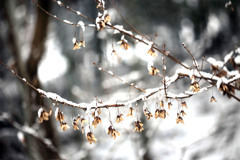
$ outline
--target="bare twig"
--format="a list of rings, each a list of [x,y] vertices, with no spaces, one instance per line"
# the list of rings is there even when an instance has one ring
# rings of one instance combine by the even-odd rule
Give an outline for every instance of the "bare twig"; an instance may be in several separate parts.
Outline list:
[[[110,71],[106,71],[106,70],[99,66],[94,62],[93,61],[93,65],[99,69],[99,70],[104,72],[110,75],[119,80],[123,83],[129,85],[131,87],[133,87],[143,92],[147,92],[145,90],[140,88],[133,83],[128,83],[130,82],[125,81],[119,77],[115,75]]]
[[[162,68],[163,74],[163,78],[164,92],[166,100],[167,102],[167,89],[166,84],[165,73],[166,69],[165,62],[165,58],[163,54],[162,61],[163,65]],[[164,45],[164,52],[165,50],[165,43]]]
[[[201,76],[200,70],[199,72],[199,67],[196,61],[196,60],[190,51],[184,43],[182,43],[182,45],[184,48],[192,58],[195,65],[195,67]]]
[[[79,11],[75,10],[61,2],[62,1],[57,0],[59,1],[55,0],[51,0],[56,3],[61,7],[64,7],[65,8],[73,13],[77,14],[77,15],[82,17],[92,22],[93,22],[95,21],[91,18],[83,14]]]
[[[120,29],[113,25],[108,23],[105,24],[105,25],[115,30],[117,30],[121,33],[130,37],[146,45],[148,45],[148,42],[144,41],[144,40],[139,38],[134,35],[129,33],[129,31],[124,30]],[[189,67],[184,64],[176,58],[173,56],[168,52],[166,52],[157,47],[158,45],[154,43],[153,44],[153,48],[164,55],[165,55],[172,60],[187,69],[191,69]],[[79,25],[74,23],[67,20],[64,20],[50,13],[44,9],[34,0],[32,0],[35,5],[47,14],[52,17],[66,24],[78,27]],[[80,13],[80,15],[79,15],[78,11],[76,11],[72,9],[70,9],[70,7],[65,5],[61,2],[62,3],[58,2],[62,5],[60,6],[66,6],[64,7],[74,13],[85,18],[86,17],[86,19],[91,20],[91,22],[95,22],[90,18]],[[85,26],[94,27],[91,25],[87,25]]]
[[[124,16],[123,18],[123,16],[115,4],[112,0],[110,0],[111,5],[114,7],[124,22],[132,29],[138,34],[142,36],[144,38],[148,40],[150,40],[150,39],[139,31],[128,22],[125,18]]]
[[[203,68],[204,62],[206,57],[204,55],[202,58],[202,62],[200,70],[204,69]]]
[[[74,23],[67,20],[62,19],[58,17],[57,16],[52,14],[43,8],[34,0],[32,0],[36,7],[37,7],[50,16],[56,19],[57,20],[69,25],[78,27],[80,25],[75,23]],[[76,11],[72,9],[70,10],[70,7],[66,6],[66,8],[74,13],[76,13],[76,14],[85,18],[93,22],[94,22],[92,19],[80,13],[78,14],[78,11]],[[86,25],[85,23],[85,26],[92,27],[94,26]],[[63,3],[60,3],[64,6],[65,6]]]

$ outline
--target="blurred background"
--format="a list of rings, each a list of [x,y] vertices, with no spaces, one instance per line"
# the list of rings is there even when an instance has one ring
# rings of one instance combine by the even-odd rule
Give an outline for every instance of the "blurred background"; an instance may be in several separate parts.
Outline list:
[[[235,160],[240,158],[240,112],[239,101],[222,96],[215,88],[185,100],[188,105],[184,119],[185,124],[176,124],[177,102],[172,101],[173,105],[166,119],[155,119],[147,120],[142,114],[143,103],[141,101],[136,108],[144,125],[144,131],[140,133],[133,133],[135,118],[126,117],[129,108],[110,109],[110,117],[108,110],[103,109],[100,116],[103,122],[96,129],[91,129],[98,140],[96,144],[89,144],[81,131],[74,131],[71,124],[72,120],[79,114],[83,114],[83,111],[60,105],[59,106],[71,128],[65,132],[61,130],[53,114],[49,120],[39,124],[37,113],[39,108],[43,107],[48,111],[50,107],[55,108],[50,100],[41,97],[9,72],[1,65],[0,75],[0,159],[102,159],[133,160],[144,159],[148,160],[171,159],[219,159]],[[157,87],[161,86],[161,78],[149,75],[147,66],[150,59],[146,54],[149,48],[125,36],[131,46],[126,52],[116,43],[121,39],[122,34],[113,34],[113,30],[107,29],[102,32],[88,26],[83,34],[77,28],[63,23],[49,16],[34,5],[31,0],[0,0],[0,59],[4,62],[19,75],[38,88],[55,93],[67,99],[77,103],[83,102],[90,103],[95,101],[95,95],[103,101],[114,101],[123,102],[136,97],[143,93],[122,83],[115,78],[97,69],[92,63],[94,62],[127,81],[135,84],[144,89]],[[180,44],[185,43],[200,64],[203,57],[213,57],[217,60],[223,60],[225,55],[239,47],[240,43],[240,9],[239,0],[232,0],[231,4],[226,0],[135,0],[114,0],[114,5],[106,0],[106,7],[114,25],[119,24],[128,30],[132,30],[122,18],[119,13],[133,26],[139,31],[153,40],[156,34],[155,42],[160,46],[166,43],[166,48],[171,54],[192,67],[192,60]],[[57,17],[76,23],[81,20],[86,24],[92,23],[66,10],[50,0],[39,0],[39,5]],[[95,0],[64,0],[63,3],[94,19],[97,17],[97,12]],[[169,92],[178,93],[189,89],[190,80],[183,79],[169,87]],[[114,140],[106,133],[109,126],[109,119],[113,121],[113,125],[121,135]],[[171,76],[180,66],[166,58],[167,76]],[[83,36],[87,47],[78,50],[73,50],[72,37],[76,37],[79,42]],[[153,96],[146,101],[150,111],[154,114],[157,97]],[[162,68],[161,55],[154,59],[154,64],[160,71]],[[118,112],[123,114],[124,121],[119,124],[114,123]],[[208,63],[204,62],[204,71],[211,71]],[[208,102],[213,94],[218,102],[214,103]],[[117,51],[117,56],[111,53],[113,48]]]

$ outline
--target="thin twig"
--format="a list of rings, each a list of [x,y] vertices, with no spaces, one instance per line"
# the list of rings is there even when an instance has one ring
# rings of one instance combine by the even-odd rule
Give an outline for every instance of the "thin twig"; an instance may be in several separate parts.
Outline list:
[[[202,70],[203,68],[204,62],[206,57],[204,55],[202,58],[201,68],[199,69]]]
[[[164,91],[166,102],[167,100],[167,89],[166,85],[165,72],[166,71],[165,60],[164,56],[163,54],[162,61],[163,65],[162,67],[163,75],[163,79]],[[165,43],[164,45],[164,52],[165,50]]]
[[[192,58],[195,65],[195,67],[201,76],[202,76],[199,70],[199,67],[196,61],[196,60],[190,51],[184,43],[182,43],[182,45],[184,48]]]
[[[110,71],[106,71],[106,70],[99,66],[94,62],[93,61],[93,65],[99,69],[99,70],[104,72],[110,75],[119,80],[123,83],[129,85],[131,87],[133,87],[143,92],[146,92],[144,89],[140,88],[133,83],[130,83],[121,79],[121,78],[115,75]]]
[[[184,64],[176,58],[174,57],[169,53],[164,51],[157,47],[158,45],[154,43],[153,44],[153,48],[164,55],[165,55],[172,60],[187,69],[191,69],[189,67]],[[79,25],[80,24],[76,24],[67,20],[64,20],[50,13],[44,9],[34,0],[32,0],[35,5],[47,14],[52,17],[66,24],[78,27]],[[106,22],[106,26],[107,26],[113,29],[117,30],[121,33],[130,37],[144,44],[148,45],[149,44],[142,39],[138,38],[132,34],[129,34],[129,32],[127,32],[116,27],[111,24],[107,23]],[[79,15],[78,12],[72,9],[68,6],[64,5],[61,1],[61,5],[64,6],[65,6],[65,8],[78,15],[83,17],[83,18],[87,17],[85,18],[92,21],[90,22],[95,22],[92,19],[82,14]],[[90,27],[94,27],[91,25],[86,25],[86,26]]]
[[[123,18],[123,16],[115,4],[112,0],[110,0],[111,5],[115,8],[119,15],[126,24],[138,34],[142,36],[144,38],[148,40],[150,40],[147,36],[143,34],[130,24],[125,18],[124,16]]]
[[[92,22],[93,22],[95,21],[91,18],[87,16],[76,10],[75,10],[61,2],[62,1],[56,0],[51,0],[56,3],[61,7],[64,7],[65,8],[73,13],[77,14],[77,15],[82,17]]]
[[[79,24],[74,23],[67,20],[62,19],[58,17],[57,16],[52,14],[43,8],[38,4],[39,3],[34,0],[32,0],[35,5],[36,6],[44,12],[50,16],[56,19],[57,20],[69,25],[79,27]],[[77,10],[76,13],[77,15],[81,16],[85,18],[86,17],[86,19],[90,20],[92,18],[90,18],[82,14],[79,15],[80,14],[77,14]],[[90,26],[85,24],[85,26],[89,27],[93,27],[94,26]]]

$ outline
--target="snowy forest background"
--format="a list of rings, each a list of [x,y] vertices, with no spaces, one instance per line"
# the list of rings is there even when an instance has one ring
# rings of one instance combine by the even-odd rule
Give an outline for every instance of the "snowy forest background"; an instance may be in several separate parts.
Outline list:
[[[104,110],[101,116],[103,123],[93,130],[95,136],[98,140],[96,144],[89,144],[81,131],[74,131],[70,125],[71,129],[62,131],[53,116],[47,121],[39,124],[37,113],[40,106],[52,107],[52,102],[46,98],[42,98],[3,67],[0,66],[0,159],[132,159],[205,159],[240,159],[240,109],[238,101],[224,96],[215,88],[186,99],[188,105],[187,114],[184,118],[184,124],[176,124],[177,103],[173,102],[172,109],[168,111],[169,115],[166,119],[155,119],[147,120],[143,115],[141,120],[144,124],[144,131],[140,133],[133,133],[134,125],[134,119],[126,116],[128,107],[120,108],[124,121],[120,124],[114,124],[121,135],[114,140],[106,133],[109,126],[109,112]],[[115,78],[98,70],[92,63],[94,62],[129,82],[133,82],[142,88],[149,88],[158,87],[161,81],[159,77],[149,75],[147,68],[148,62],[144,55],[148,50],[129,38],[130,48],[126,52],[116,42],[120,40],[121,34],[112,35],[110,30],[99,31],[87,26],[84,36],[86,47],[79,50],[73,50],[72,38],[79,35],[79,29],[65,24],[51,17],[36,7],[31,0],[2,0],[0,4],[0,58],[21,76],[25,78],[36,87],[55,93],[74,102],[92,102],[96,96],[103,100],[122,101],[133,98],[140,94],[139,91],[122,83]],[[192,60],[183,47],[182,43],[186,44],[200,65],[202,57],[213,57],[217,60],[223,60],[225,55],[239,48],[240,42],[240,5],[238,0],[232,0],[232,6],[224,6],[230,1],[220,0],[130,0],[114,1],[119,11],[128,22],[142,33],[154,39],[154,34],[159,34],[154,41],[160,45],[166,44],[166,48],[176,57],[185,64],[192,65]],[[45,9],[61,18],[77,22],[82,18],[68,11],[49,0],[38,0],[39,4]],[[97,15],[96,4],[94,0],[63,0],[64,3],[95,19]],[[112,19],[111,23],[124,25],[127,29],[131,30],[122,19],[116,9],[106,0],[106,7]],[[191,82],[182,80],[171,86],[170,90],[175,93],[188,89]],[[80,110],[60,105],[69,122],[81,112]],[[180,66],[166,57],[167,75],[171,76]],[[154,113],[156,99],[155,95],[147,101],[148,108]],[[29,130],[37,132],[39,136],[38,138],[24,132],[24,126],[30,126]],[[154,64],[160,71],[162,63],[160,53]],[[112,42],[120,58],[118,59],[112,57]],[[52,148],[42,142],[48,138],[53,144]],[[217,100],[217,104],[208,102],[213,94]],[[110,109],[112,120],[116,115],[117,109]],[[204,62],[204,70],[210,70],[209,62]],[[143,103],[138,104],[141,114]],[[19,126],[13,125],[16,121]]]

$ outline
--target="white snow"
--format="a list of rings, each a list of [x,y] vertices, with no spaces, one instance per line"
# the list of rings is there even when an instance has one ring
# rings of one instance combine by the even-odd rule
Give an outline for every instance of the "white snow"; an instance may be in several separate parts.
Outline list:
[[[113,75],[113,72],[112,71],[108,71],[109,74],[112,75]]]
[[[58,116],[59,108],[58,106],[55,111],[55,117],[57,117]]]
[[[224,64],[222,61],[218,61],[214,58],[210,57],[207,59],[208,62],[214,66],[222,68]]]
[[[96,25],[94,24],[88,24],[89,27],[96,27]]]
[[[139,35],[135,35],[135,39],[136,38],[140,40],[144,39],[143,38],[143,37]]]
[[[62,2],[58,0],[57,2],[59,6],[62,6]]]
[[[120,33],[118,30],[114,29],[114,30],[113,34],[117,34]]]
[[[105,2],[106,1],[102,0],[102,5],[104,9],[105,7]]]
[[[147,45],[149,50],[150,48],[151,50],[153,43],[153,42],[149,42]]]
[[[20,142],[23,143],[24,143],[25,140],[23,132],[19,131],[17,133],[17,137]]]
[[[222,78],[219,78],[216,85],[217,85],[218,90],[219,89],[222,83]]]
[[[239,54],[240,54],[240,47],[239,47],[234,51]]]
[[[125,30],[122,25],[114,25],[115,28],[122,32],[124,32],[130,35],[132,35],[134,34],[130,31]]]
[[[67,20],[63,20],[64,22],[69,24],[73,24],[73,23]]]
[[[85,26],[84,22],[80,21],[78,22],[78,26],[79,24],[83,32],[85,31]]]
[[[126,82],[123,78],[122,81],[125,85],[126,83]]]
[[[75,36],[72,40],[73,44],[77,43],[76,42],[76,40]]]
[[[232,51],[224,57],[224,63],[227,63],[229,61],[233,54],[233,51]]]
[[[236,56],[236,58],[234,60],[236,64],[240,65],[240,55]]]
[[[77,15],[81,15],[81,12],[80,11],[76,11]]]
[[[226,8],[231,5],[232,5],[232,4],[231,0],[229,0],[229,1],[225,3],[225,8]]]
[[[39,108],[38,112],[38,116],[40,119],[41,114],[43,111],[43,109],[41,108]]]
[[[121,30],[123,29],[123,25],[114,25],[115,28]]]
[[[154,66],[152,61],[148,61],[148,70],[151,70],[151,67]]]
[[[164,65],[163,68],[163,70],[166,70],[166,65]]]
[[[36,137],[38,137],[38,133],[32,128],[28,126],[24,125],[22,128],[23,132],[25,132],[32,135]]]

